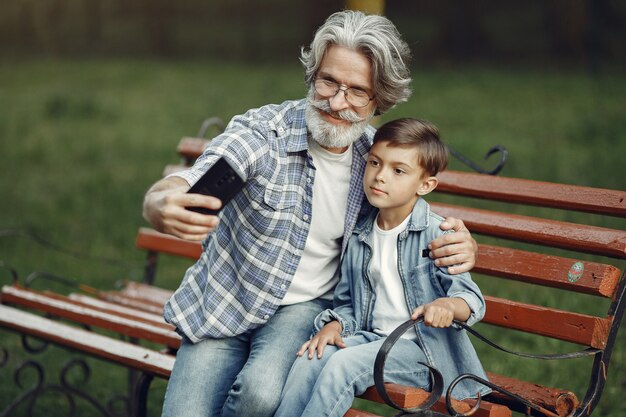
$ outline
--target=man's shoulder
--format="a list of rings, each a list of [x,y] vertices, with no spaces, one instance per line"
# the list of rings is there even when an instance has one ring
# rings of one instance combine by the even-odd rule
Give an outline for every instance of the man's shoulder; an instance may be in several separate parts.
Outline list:
[[[283,137],[286,132],[292,132],[299,116],[299,110],[302,106],[302,100],[290,100],[279,104],[268,104],[258,108],[254,108],[232,118],[221,136],[244,142],[253,147],[265,146],[278,137]]]
[[[251,109],[241,115],[234,117],[232,122],[246,123],[252,125],[260,125],[274,127],[277,125],[287,123],[293,120],[296,116],[296,114],[301,107],[303,100],[288,100],[278,104],[269,104],[256,108]]]

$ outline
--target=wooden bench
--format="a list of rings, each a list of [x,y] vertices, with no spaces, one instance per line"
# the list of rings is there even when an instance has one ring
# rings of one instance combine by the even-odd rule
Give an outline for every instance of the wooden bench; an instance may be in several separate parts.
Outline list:
[[[533,415],[589,415],[600,400],[623,313],[624,273],[622,264],[626,256],[626,232],[615,228],[593,226],[593,217],[576,223],[516,213],[521,204],[560,209],[557,215],[564,217],[580,212],[626,219],[626,192],[449,171],[441,174],[437,194],[428,199],[434,210],[442,215],[462,218],[479,242],[479,257],[473,274],[486,295],[488,305],[485,320],[476,327],[492,336],[498,336],[498,343],[510,348],[527,334],[541,339],[531,341],[536,346],[554,347],[554,340],[566,341],[588,351],[592,362],[586,371],[589,382],[586,392],[577,395],[566,387],[556,388],[525,379],[513,370],[501,369],[508,359],[483,363],[488,372],[490,382],[533,403]],[[142,372],[144,376],[135,388],[134,415],[145,415],[145,399],[152,376],[168,378],[180,338],[160,316],[163,304],[171,292],[154,287],[158,257],[163,254],[195,260],[201,253],[200,243],[185,241],[142,227],[137,233],[136,246],[148,252],[145,283],[129,282],[117,291],[101,291],[87,288],[88,293],[71,293],[67,295],[25,288],[17,284],[4,286],[0,295],[0,325],[21,333],[35,336]],[[526,412],[529,405],[501,392],[495,392],[480,401],[453,401],[452,405],[457,412],[467,412],[476,405],[476,416],[502,417],[512,415],[512,411]],[[393,402],[404,408],[415,407],[429,394],[416,388],[387,384],[387,390]],[[183,138],[177,147],[183,163],[177,166],[167,166],[165,173],[173,172],[193,162],[208,142],[200,138]],[[587,306],[563,302],[578,294],[593,297],[594,314],[573,309]],[[148,342],[151,348],[110,338],[110,332],[124,336],[135,342]],[[106,331],[108,336],[77,328],[69,323],[86,325]],[[383,402],[373,387],[361,397],[372,401]],[[560,289],[560,296],[551,296],[544,305],[542,293],[551,292],[550,288]],[[345,416],[375,416],[368,412],[352,409]],[[443,397],[432,409],[445,414],[446,403]],[[65,323],[59,323],[35,314],[42,313],[64,319]],[[543,367],[543,363],[532,361],[523,363],[525,367]],[[451,204],[449,195],[469,197]],[[474,341],[481,357],[488,348]],[[494,278],[503,278],[522,284],[507,284]],[[537,212],[543,215],[546,210],[538,207]],[[516,296],[527,295],[526,299],[519,300]],[[501,288],[511,294],[501,295]]]
[[[484,323],[499,328],[490,332],[502,335],[503,345],[513,335],[509,330],[572,343],[588,352],[593,359],[587,371],[591,382],[581,397],[566,389],[553,388],[507,375],[487,372],[491,382],[538,405],[534,413],[548,415],[587,414],[595,408],[603,391],[611,355],[624,311],[624,260],[626,256],[626,233],[623,228],[595,226],[600,215],[626,219],[626,191],[614,190],[485,175],[455,171],[447,171],[439,175],[440,183],[434,196],[428,199],[434,211],[446,217],[451,216],[462,218],[479,242],[479,257],[473,273],[477,280],[490,284],[484,289],[488,306]],[[137,245],[155,254],[159,252],[196,259],[200,253],[199,245],[181,241],[148,229],[141,229],[137,238]],[[494,282],[491,278],[502,278],[523,283],[522,288],[530,294],[550,292],[549,287],[562,290],[549,306],[534,301],[534,295],[523,301],[516,300],[514,296],[498,297],[489,294],[502,285],[500,280]],[[182,138],[177,149],[183,164],[166,166],[165,175],[185,168],[201,154],[208,141],[200,138]],[[606,306],[592,314],[576,310],[579,306],[559,302],[573,298],[576,294],[590,295]],[[394,387],[394,402],[407,408],[426,395],[411,388],[399,395],[400,387]],[[500,392],[495,392],[487,398],[491,403],[501,404],[515,411],[526,412],[527,406]],[[535,207],[538,215],[518,214],[521,205]],[[483,400],[483,406],[477,415],[495,407],[498,414],[502,410]],[[371,389],[363,397],[379,400],[375,390]],[[554,346],[554,344],[537,339],[534,346]],[[543,366],[536,361],[527,366]],[[443,412],[441,402],[435,407]],[[490,369],[490,363],[484,363],[486,370]],[[562,220],[576,218],[576,222]]]

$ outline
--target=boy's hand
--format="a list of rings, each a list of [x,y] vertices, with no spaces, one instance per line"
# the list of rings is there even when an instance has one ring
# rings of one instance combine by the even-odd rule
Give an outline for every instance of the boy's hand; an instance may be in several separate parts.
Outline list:
[[[413,312],[410,318],[414,320],[423,315],[425,325],[436,328],[446,328],[451,325],[455,315],[455,306],[453,301],[448,298],[440,298],[430,303],[417,307]]]
[[[321,359],[325,346],[328,344],[334,345],[340,348],[347,347],[340,336],[341,328],[341,324],[337,321],[332,321],[324,326],[313,338],[303,344],[297,354],[297,356],[302,356],[308,349],[308,358],[312,359],[316,350],[317,350],[317,357]]]
[[[450,274],[458,274],[470,271],[475,265],[478,247],[477,243],[472,237],[462,220],[450,217],[441,223],[440,227],[443,231],[452,229],[456,232],[445,234],[435,239],[429,244],[430,256],[435,259],[436,266],[447,266]]]

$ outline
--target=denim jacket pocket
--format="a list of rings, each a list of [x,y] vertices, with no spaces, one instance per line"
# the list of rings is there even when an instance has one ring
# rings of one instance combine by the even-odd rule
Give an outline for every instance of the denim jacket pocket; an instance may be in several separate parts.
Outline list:
[[[427,260],[414,265],[410,272],[410,284],[413,289],[413,294],[415,294],[417,305],[424,304],[432,301],[435,299],[445,296],[446,293],[436,276],[435,266],[433,261]]]

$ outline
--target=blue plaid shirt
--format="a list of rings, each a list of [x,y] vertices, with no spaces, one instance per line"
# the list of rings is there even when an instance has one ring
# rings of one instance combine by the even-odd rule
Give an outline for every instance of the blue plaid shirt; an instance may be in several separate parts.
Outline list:
[[[165,305],[164,316],[166,321],[175,325],[178,331],[194,343],[206,338],[231,337],[262,325],[275,313],[287,291],[299,263],[309,231],[312,211],[312,196],[315,169],[308,151],[307,130],[304,119],[305,99],[264,106],[233,118],[223,133],[214,139],[192,168],[176,174],[193,185],[222,155],[238,169],[246,182],[245,188],[220,212],[220,225],[203,243],[203,253],[197,262],[188,269],[179,288]],[[345,224],[344,237],[350,235],[358,218],[364,198],[361,181],[374,129],[370,127],[354,144],[352,171]],[[342,251],[348,241],[344,238]]]

